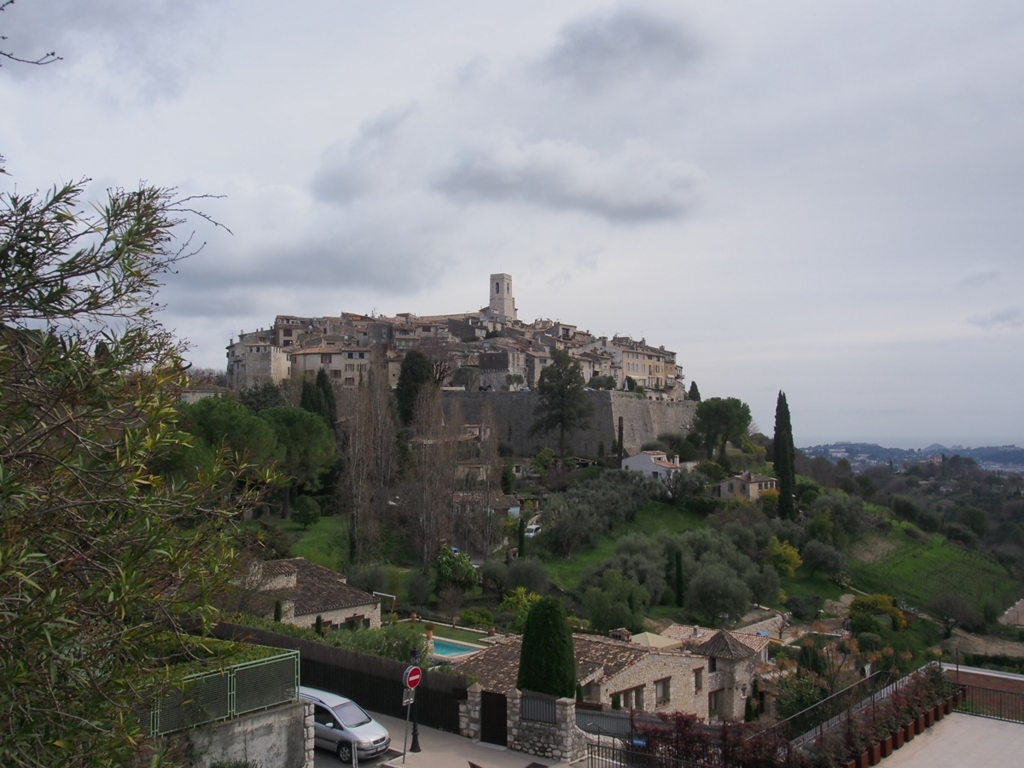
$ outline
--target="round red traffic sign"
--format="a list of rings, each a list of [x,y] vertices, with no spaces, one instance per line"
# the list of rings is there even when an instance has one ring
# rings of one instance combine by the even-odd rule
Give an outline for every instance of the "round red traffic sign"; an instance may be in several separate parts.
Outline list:
[[[410,665],[404,672],[403,682],[407,688],[414,689],[419,685],[422,679],[422,671],[420,667],[415,665]]]

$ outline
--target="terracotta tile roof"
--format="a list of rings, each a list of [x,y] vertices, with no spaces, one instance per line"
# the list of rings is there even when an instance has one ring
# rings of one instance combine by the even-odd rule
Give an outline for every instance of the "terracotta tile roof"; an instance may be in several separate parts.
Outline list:
[[[663,636],[671,639],[681,641],[683,649],[688,649],[693,647],[706,641],[714,634],[715,630],[710,629],[694,625],[688,625],[672,624],[660,633]]]
[[[576,634],[573,638],[576,656],[577,678],[582,683],[605,680],[615,676],[627,668],[639,662],[652,652],[651,648],[608,638]],[[518,676],[521,647],[521,637],[512,637],[457,663],[459,671],[476,679],[485,690],[498,693],[505,693],[515,688]]]
[[[286,597],[293,601],[295,616],[303,616],[355,606],[380,604],[380,598],[347,584],[341,575],[329,569],[299,557],[283,560],[270,561],[262,564],[262,568],[269,574],[278,575],[289,575],[294,572],[296,576],[296,587],[287,591]]]
[[[754,655],[755,651],[751,646],[738,639],[734,633],[720,631],[706,641],[689,649],[692,654],[730,660],[740,660]]]
[[[672,624],[663,631],[660,635],[671,639],[681,641],[683,648],[702,655],[709,655],[696,650],[701,646],[712,640],[717,632],[722,632],[751,649],[755,653],[760,653],[770,642],[769,637],[737,631],[723,630],[718,631],[700,626]]]

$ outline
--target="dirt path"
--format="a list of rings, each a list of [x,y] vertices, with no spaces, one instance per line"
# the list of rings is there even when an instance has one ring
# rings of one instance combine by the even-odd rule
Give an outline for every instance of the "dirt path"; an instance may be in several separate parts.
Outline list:
[[[974,635],[956,627],[953,631],[953,637],[943,641],[942,645],[951,650],[958,648],[962,652],[968,652],[973,654],[994,655],[1003,655],[1017,657],[1024,657],[1024,642],[1014,641],[996,637]]]

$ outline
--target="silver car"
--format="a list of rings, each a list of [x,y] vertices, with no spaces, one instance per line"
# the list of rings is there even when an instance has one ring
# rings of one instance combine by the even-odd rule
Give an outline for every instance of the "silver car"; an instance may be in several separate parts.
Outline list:
[[[314,734],[315,746],[334,751],[343,763],[352,762],[352,748],[356,749],[360,761],[377,756],[387,751],[391,741],[388,731],[351,700],[336,694],[318,689],[300,686],[300,698],[314,704]]]

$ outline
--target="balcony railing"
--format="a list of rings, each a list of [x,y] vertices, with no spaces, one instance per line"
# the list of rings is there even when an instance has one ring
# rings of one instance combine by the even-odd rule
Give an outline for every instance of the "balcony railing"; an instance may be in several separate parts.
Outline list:
[[[271,658],[244,662],[210,672],[193,674],[184,678],[178,689],[160,699],[143,717],[143,730],[153,737],[297,700],[300,681],[299,651],[281,651]]]

